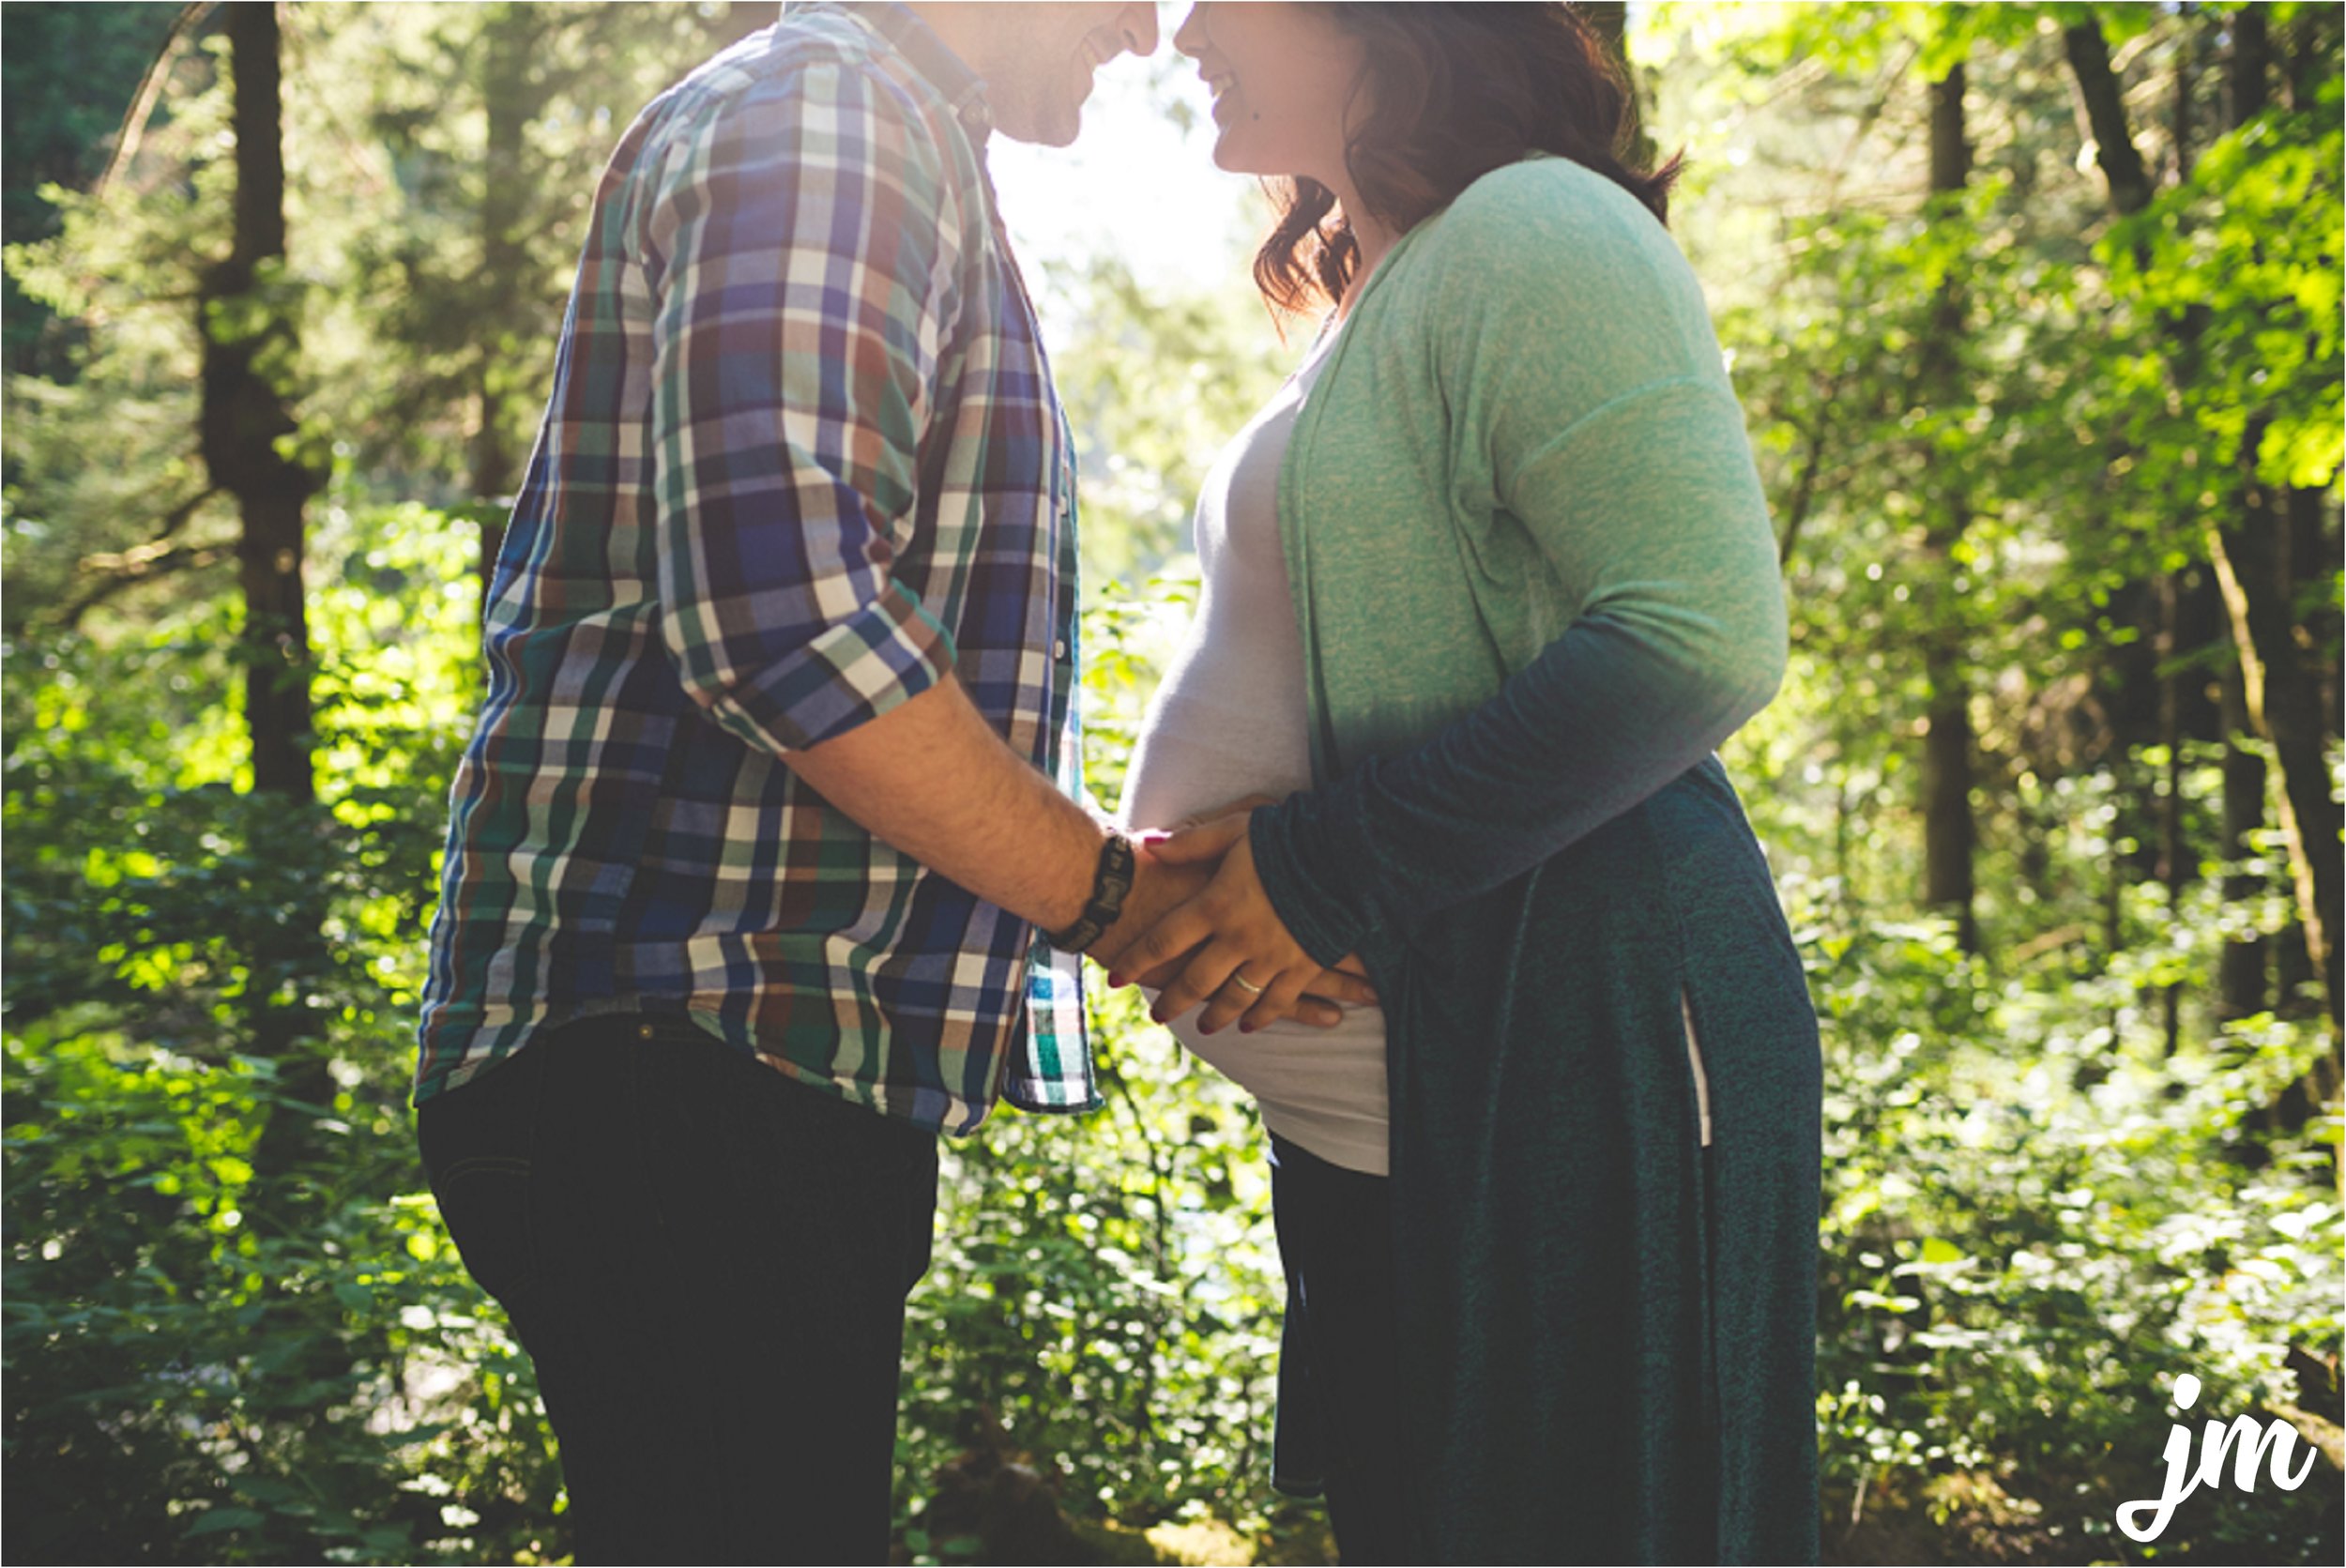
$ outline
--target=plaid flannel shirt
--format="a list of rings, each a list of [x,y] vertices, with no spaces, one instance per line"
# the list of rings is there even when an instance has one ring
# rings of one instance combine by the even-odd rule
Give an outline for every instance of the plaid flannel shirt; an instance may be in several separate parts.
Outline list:
[[[790,1075],[923,1127],[966,1133],[1001,1093],[1027,1109],[1093,1106],[1077,960],[1051,951],[1028,924],[878,842],[798,780],[783,758],[886,711],[952,673],[1008,742],[1080,799],[1074,478],[1069,436],[985,171],[988,117],[980,82],[903,8],[811,6],[714,59],[652,104],[625,136],[602,180],[558,352],[553,398],[496,565],[486,628],[490,693],[458,772],[419,1036],[418,1103],[489,1070],[543,1025],[611,1011],[677,1012]]]

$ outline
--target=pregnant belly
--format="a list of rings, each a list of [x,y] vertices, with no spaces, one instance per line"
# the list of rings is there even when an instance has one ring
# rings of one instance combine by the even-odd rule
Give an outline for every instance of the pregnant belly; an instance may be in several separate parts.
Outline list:
[[[1202,1010],[1192,1009],[1166,1027],[1187,1049],[1262,1101],[1275,1126],[1280,1118],[1364,1119],[1381,1127],[1386,1118],[1385,1018],[1380,1008],[1368,1006],[1347,1008],[1342,1023],[1325,1028],[1286,1020],[1247,1034],[1232,1025],[1208,1037],[1196,1028]]]

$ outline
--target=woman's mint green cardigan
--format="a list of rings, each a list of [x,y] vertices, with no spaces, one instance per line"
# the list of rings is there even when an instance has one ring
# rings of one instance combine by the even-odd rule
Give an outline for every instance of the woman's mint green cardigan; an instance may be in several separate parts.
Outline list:
[[[1766,863],[1713,749],[1773,697],[1786,664],[1786,618],[1774,540],[1744,429],[1698,283],[1667,230],[1622,188],[1572,161],[1540,157],[1491,173],[1402,238],[1369,280],[1296,422],[1280,480],[1281,525],[1306,662],[1316,788],[1255,814],[1249,838],[1268,892],[1292,934],[1322,963],[1360,951],[1387,1010],[1402,1393],[1423,1561],[1767,1561],[1812,1560],[1817,1548],[1813,1348],[1820,1182],[1820,1063],[1815,1014]],[[1283,1371],[1282,1481],[1309,1483],[1318,1437],[1306,1347],[1290,1333]],[[1682,989],[1697,1022],[1715,1134],[1704,1149],[1681,1016]]]

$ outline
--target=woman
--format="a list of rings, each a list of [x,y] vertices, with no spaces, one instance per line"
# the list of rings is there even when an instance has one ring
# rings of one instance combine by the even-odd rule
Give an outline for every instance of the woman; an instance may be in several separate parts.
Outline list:
[[[1334,308],[1301,371],[1217,464],[1197,514],[1205,588],[1196,627],[1144,726],[1124,810],[1136,825],[1177,823],[1242,795],[1285,799],[1158,841],[1163,858],[1221,862],[1208,891],[1119,957],[1116,979],[1163,986],[1153,1011],[1262,1100],[1289,1292],[1277,1453],[1282,1484],[1324,1487],[1345,1560],[1796,1561],[1816,1553],[1813,1349],[1820,1075],[1814,1013],[1764,860],[1713,750],[1774,695],[1787,640],[1772,534],[1743,425],[1697,283],[1662,223],[1671,177],[1620,161],[1627,96],[1592,37],[1564,6],[1197,6],[1175,38],[1214,91],[1219,166],[1276,178],[1283,210],[1254,270],[1274,306]],[[1315,974],[1357,954],[1382,1002],[1328,1034],[1279,1022]]]

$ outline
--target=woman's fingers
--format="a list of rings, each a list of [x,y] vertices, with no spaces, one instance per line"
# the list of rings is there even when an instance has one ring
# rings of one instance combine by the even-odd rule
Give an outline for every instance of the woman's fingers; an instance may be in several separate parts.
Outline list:
[[[1336,968],[1322,969],[1307,980],[1302,989],[1309,995],[1344,1006],[1375,1006],[1379,998],[1374,986],[1364,977]]]
[[[1340,1024],[1345,1016],[1345,1011],[1334,1003],[1305,994],[1298,999],[1293,1015],[1296,1022],[1315,1028],[1329,1028]]]
[[[1234,813],[1176,831],[1164,838],[1148,837],[1144,841],[1150,855],[1171,863],[1196,863],[1219,860],[1246,834],[1249,817],[1247,813]]]
[[[1245,954],[1240,946],[1224,938],[1211,941],[1159,995],[1151,1010],[1151,1018],[1161,1025],[1205,1002],[1226,984],[1230,975],[1242,967]]]
[[[1242,1029],[1252,1031],[1296,1013],[1304,997],[1304,984],[1313,978],[1313,970],[1306,965],[1283,971],[1275,980],[1269,983],[1258,997],[1249,998],[1253,1005],[1244,1009],[1241,1024]]]
[[[1242,814],[1234,814],[1150,845],[1154,857],[1174,861],[1195,847],[1221,861],[1207,891],[1168,916],[1115,957],[1112,979],[1136,982],[1159,991],[1150,1014],[1160,1024],[1201,1007],[1197,1028],[1208,1035],[1243,1018],[1249,1030],[1289,1016],[1326,1028],[1341,1021],[1344,1005],[1374,1005],[1376,989],[1361,975],[1322,967],[1311,960],[1277,918],[1255,874]]]
[[[1198,1024],[1201,1033],[1215,1033],[1269,1003],[1272,1010],[1265,1014],[1265,1019],[1288,1015],[1301,990],[1300,980],[1308,975],[1291,977],[1291,971],[1275,969],[1257,955],[1250,961],[1242,951],[1234,951],[1236,961],[1229,979],[1208,997]]]
[[[1307,967],[1291,970],[1283,979],[1293,979],[1295,993],[1289,1012],[1274,1012],[1270,995],[1249,1011],[1242,1026],[1250,1029],[1259,1029],[1286,1015],[1314,1028],[1331,1028],[1342,1022],[1348,1007],[1377,1005],[1378,996],[1373,986],[1362,977],[1334,968],[1310,971]]]

